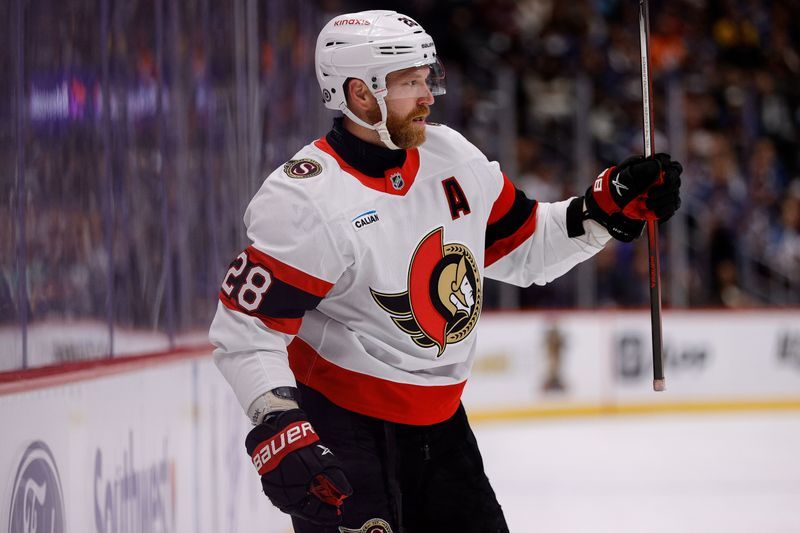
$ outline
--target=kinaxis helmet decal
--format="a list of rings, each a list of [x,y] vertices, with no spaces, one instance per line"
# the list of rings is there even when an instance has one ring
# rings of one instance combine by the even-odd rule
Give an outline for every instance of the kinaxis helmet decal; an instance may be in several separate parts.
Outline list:
[[[17,471],[12,490],[8,529],[10,533],[45,531],[49,533],[64,533],[66,526],[63,495],[59,474],[51,451],[44,442],[35,441],[25,451]]]
[[[383,293],[371,289],[371,294],[378,305],[388,313],[396,326],[411,337],[414,343],[425,348],[438,347],[437,358],[443,354],[448,344],[456,343],[464,339],[473,329],[480,313],[482,296],[480,276],[474,256],[465,245],[457,243],[444,244],[444,229],[440,227],[427,234],[418,245],[412,257],[409,269],[407,290],[399,293]]]

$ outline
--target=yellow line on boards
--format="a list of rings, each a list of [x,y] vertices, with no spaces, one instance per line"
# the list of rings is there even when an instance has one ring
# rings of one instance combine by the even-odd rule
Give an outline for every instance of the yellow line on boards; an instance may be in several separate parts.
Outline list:
[[[710,412],[727,412],[781,410],[800,410],[800,398],[793,399],[711,402],[683,402],[639,404],[577,405],[565,405],[487,410],[476,409],[468,412],[470,422],[486,422],[508,420],[516,420],[530,418],[550,418],[613,415],[675,413]]]

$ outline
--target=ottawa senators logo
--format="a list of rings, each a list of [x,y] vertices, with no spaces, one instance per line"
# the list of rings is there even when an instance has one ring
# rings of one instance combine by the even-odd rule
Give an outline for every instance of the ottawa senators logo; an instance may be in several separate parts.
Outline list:
[[[283,170],[289,177],[297,179],[304,179],[314,177],[320,174],[322,170],[321,164],[312,159],[304,158],[305,159],[291,160],[284,164]]]
[[[371,294],[380,307],[388,313],[397,327],[409,335],[417,345],[425,348],[434,347],[438,349],[437,358],[442,355],[447,345],[461,341],[472,331],[480,314],[482,294],[479,272],[473,255],[465,245],[456,243],[444,244],[443,228],[439,227],[424,237],[417,247],[411,260],[408,277],[408,291],[393,294],[378,292],[371,288]]]
[[[359,529],[352,529],[344,527],[339,527],[340,533],[393,533],[390,524],[381,518],[374,518],[364,523]]]

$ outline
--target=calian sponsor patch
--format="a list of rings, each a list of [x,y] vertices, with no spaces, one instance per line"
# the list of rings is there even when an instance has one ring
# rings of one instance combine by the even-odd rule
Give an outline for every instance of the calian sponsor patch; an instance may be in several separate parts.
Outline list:
[[[379,221],[379,216],[376,210],[371,210],[354,217],[351,221],[352,225],[357,231],[362,229],[366,227]]]

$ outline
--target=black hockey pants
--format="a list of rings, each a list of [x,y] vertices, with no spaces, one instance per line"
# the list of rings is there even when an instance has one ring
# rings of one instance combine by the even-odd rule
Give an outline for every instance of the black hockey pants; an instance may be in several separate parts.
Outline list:
[[[508,531],[502,510],[485,474],[482,459],[462,405],[449,420],[430,426],[412,426],[388,422],[358,414],[336,406],[316,391],[299,384],[301,405],[325,446],[329,447],[343,463],[354,492],[343,504],[343,527],[323,527],[293,518],[295,533],[347,533],[352,532],[375,533],[502,533]]]

